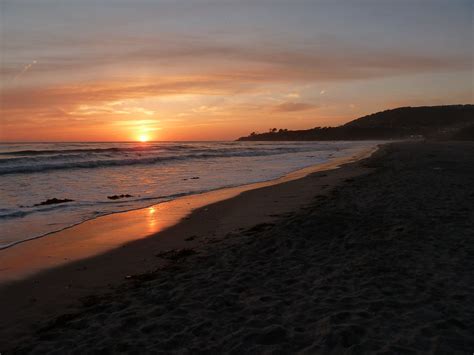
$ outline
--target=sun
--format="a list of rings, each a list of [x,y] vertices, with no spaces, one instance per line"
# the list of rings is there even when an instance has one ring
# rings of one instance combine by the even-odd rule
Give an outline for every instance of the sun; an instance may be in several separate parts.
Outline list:
[[[144,134],[141,134],[138,138],[139,141],[143,143],[148,142],[149,140],[149,139],[148,135]]]

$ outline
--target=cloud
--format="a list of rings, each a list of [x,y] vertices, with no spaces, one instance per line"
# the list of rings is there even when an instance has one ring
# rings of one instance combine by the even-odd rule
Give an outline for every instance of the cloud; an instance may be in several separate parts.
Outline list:
[[[264,91],[270,94],[275,87],[284,88],[287,101],[275,106],[263,106],[268,111],[286,113],[306,111],[317,108],[314,104],[300,102],[300,93],[291,91],[296,87],[315,84],[322,85],[326,82],[345,82],[428,72],[471,69],[472,65],[469,58],[447,54],[435,56],[420,52],[397,52],[339,43],[337,39],[320,47],[319,43],[277,42],[262,42],[258,47],[249,43],[236,43],[221,41],[212,42],[205,38],[170,36],[170,38],[109,40],[104,47],[99,40],[79,43],[76,48],[66,41],[55,43],[50,50],[46,50],[34,57],[36,62],[33,71],[26,60],[17,63],[11,60],[15,57],[11,52],[0,68],[0,77],[5,78],[0,89],[0,114],[4,123],[27,122],[40,124],[62,121],[73,124],[83,122],[105,122],[108,118],[128,115],[151,116],[155,113],[148,106],[129,102],[171,96],[191,96],[238,98],[244,104],[262,108],[255,95]],[[230,112],[228,108],[216,110],[204,99],[195,101],[197,111],[181,111],[185,114],[217,115]],[[12,80],[21,72],[21,80]]]
[[[278,112],[293,112],[310,110],[318,108],[318,106],[313,104],[298,102],[285,102],[283,103],[278,105],[273,108],[273,111]]]
[[[67,126],[75,123],[104,124],[113,120],[122,120],[126,117],[136,117],[159,116],[155,109],[157,98],[176,96],[183,96],[187,102],[195,102],[196,98],[185,98],[189,96],[220,96],[235,95],[252,92],[260,81],[259,75],[240,73],[220,73],[208,77],[200,76],[171,78],[149,77],[146,82],[128,81],[118,82],[86,83],[79,85],[36,87],[22,87],[4,90],[0,91],[0,114],[4,127],[13,127],[22,124],[40,125],[44,127],[56,126],[60,123]],[[193,114],[215,115],[219,113],[217,105],[206,105],[200,104],[195,111],[189,111]]]
[[[208,37],[168,35],[143,38],[127,38],[121,39],[107,38],[108,45],[104,46],[98,39],[78,42],[64,40],[50,44],[51,48],[38,57],[38,64],[31,76],[43,77],[47,81],[49,77],[73,72],[96,79],[98,75],[109,81],[111,76],[132,77],[138,74],[169,76],[211,75],[216,72],[241,72],[259,73],[262,81],[297,81],[302,82],[352,80],[384,77],[403,74],[438,71],[472,69],[471,58],[460,54],[440,53],[436,54],[412,50],[378,49],[356,43],[344,43],[335,39],[330,42],[299,43],[298,41],[281,42],[273,41],[263,41],[257,46],[253,43],[237,43],[220,39],[210,41]],[[11,62],[4,60],[3,67],[17,67],[18,63]],[[8,79],[12,75],[10,69],[0,73]]]
[[[64,86],[21,88],[3,90],[0,97],[2,110],[25,109],[35,109],[56,106],[66,108],[72,106],[85,109],[92,108],[98,109],[97,105],[113,102],[150,97],[177,95],[219,95],[247,91],[253,82],[258,82],[260,78],[236,74],[218,74],[211,77],[204,77],[170,78],[166,79],[158,78],[149,78],[147,83],[133,82],[111,82]],[[103,111],[113,111],[112,106],[103,107]]]
[[[193,111],[191,112],[198,113],[212,114],[220,110],[221,108],[217,106],[212,106],[202,105],[191,110]]]

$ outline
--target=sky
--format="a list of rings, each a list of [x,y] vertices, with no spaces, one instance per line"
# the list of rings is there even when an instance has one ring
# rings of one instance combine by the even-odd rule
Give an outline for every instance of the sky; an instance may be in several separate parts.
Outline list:
[[[338,125],[367,114],[395,107],[468,103],[473,103],[473,0],[312,0],[261,0],[209,1],[187,0],[152,1],[98,0],[0,0],[0,141],[125,141],[146,138],[152,140],[227,140],[273,128],[301,129]]]

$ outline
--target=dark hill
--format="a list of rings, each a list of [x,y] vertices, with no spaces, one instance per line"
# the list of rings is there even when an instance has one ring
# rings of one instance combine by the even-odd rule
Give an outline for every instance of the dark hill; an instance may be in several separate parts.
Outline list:
[[[253,133],[246,137],[239,138],[240,141],[266,140],[283,141],[312,140],[355,140],[378,139],[398,139],[419,136],[430,138],[450,138],[465,128],[474,124],[474,105],[451,105],[447,106],[405,107],[383,111],[362,117],[337,127],[318,127],[306,130],[297,130],[293,131],[282,129],[273,129],[265,133]]]

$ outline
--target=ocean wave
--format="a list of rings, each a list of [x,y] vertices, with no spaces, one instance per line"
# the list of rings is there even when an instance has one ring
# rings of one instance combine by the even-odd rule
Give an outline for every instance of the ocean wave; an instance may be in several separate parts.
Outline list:
[[[201,159],[207,159],[227,157],[250,157],[276,155],[283,154],[305,152],[313,151],[315,149],[288,147],[280,147],[272,149],[260,150],[251,149],[241,150],[202,150],[198,153],[175,155],[167,156],[137,157],[122,159],[107,159],[76,161],[64,161],[56,163],[46,162],[42,164],[32,164],[8,166],[0,166],[0,175],[15,174],[23,174],[45,172],[53,170],[84,169],[90,169],[108,167],[138,165],[148,165],[168,162],[173,161]]]
[[[99,148],[91,148],[69,149],[56,149],[34,150],[24,150],[0,152],[0,156],[26,156],[49,155],[59,154],[82,153],[93,153],[122,152],[133,152],[150,151],[154,151],[158,149],[169,150],[177,150],[188,149],[191,147],[187,145],[147,145],[145,146],[121,147]]]
[[[67,155],[75,155],[83,153],[88,154],[114,153],[141,152],[166,151],[179,151],[188,150],[192,151],[201,150],[214,150],[237,149],[260,149],[263,147],[270,149],[288,149],[283,142],[283,146],[277,147],[267,142],[252,143],[253,147],[241,142],[220,142],[212,144],[203,142],[198,145],[196,143],[180,144],[159,144],[139,145],[116,147],[99,148],[95,147],[85,148],[42,149],[28,149],[4,151],[0,151],[0,156],[29,157],[44,156],[53,156],[58,154]],[[291,146],[306,146],[301,142],[292,142]],[[321,145],[318,150],[323,147]],[[2,160],[6,158],[0,158]]]
[[[5,212],[0,212],[0,220],[16,218],[20,218],[39,212],[48,212],[65,208],[66,207],[71,207],[64,204],[57,204],[57,205],[27,206],[23,206],[21,210],[19,209],[12,209]],[[89,203],[89,205],[93,206],[93,203]],[[78,204],[84,205],[82,202]]]
[[[0,221],[1,219],[16,218],[20,218],[32,213],[36,212],[34,211],[22,211],[16,210],[18,211],[14,211],[5,213],[0,213]]]

